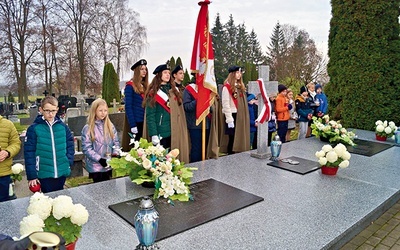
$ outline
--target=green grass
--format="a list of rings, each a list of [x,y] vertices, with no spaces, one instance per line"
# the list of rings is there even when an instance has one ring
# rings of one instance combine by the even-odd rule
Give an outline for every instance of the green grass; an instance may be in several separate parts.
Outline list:
[[[88,184],[93,183],[93,180],[91,179],[87,176],[80,176],[78,177],[73,177],[67,178],[66,183],[65,185],[69,187],[76,187],[80,185]]]

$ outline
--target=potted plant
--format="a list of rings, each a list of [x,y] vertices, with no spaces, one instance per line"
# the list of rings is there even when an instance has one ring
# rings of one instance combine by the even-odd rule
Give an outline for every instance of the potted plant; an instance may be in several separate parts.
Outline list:
[[[109,165],[115,170],[116,176],[124,176],[128,175],[133,182],[139,185],[149,183],[155,188],[153,199],[156,199],[162,197],[167,198],[170,203],[172,200],[187,201],[192,198],[190,192],[189,185],[193,176],[193,170],[197,170],[197,168],[185,167],[184,163],[179,161],[177,157],[179,154],[179,149],[174,149],[170,151],[164,148],[160,145],[155,146],[150,142],[145,139],[141,138],[140,141],[131,140],[131,144],[135,146],[128,152],[119,152],[120,158],[112,158]]]
[[[343,127],[339,121],[330,120],[329,115],[325,115],[321,118],[313,117],[313,123],[311,124],[312,134],[321,139],[321,141],[329,142],[334,144],[336,143],[340,143],[352,146],[356,145],[353,140],[356,136],[354,132],[350,131]]]
[[[39,231],[52,232],[60,234],[65,239],[66,243],[67,249],[74,249],[77,240],[81,235],[82,226],[88,221],[89,214],[85,207],[80,204],[74,204],[71,197],[64,195],[60,195],[53,199],[40,192],[36,192],[30,199],[30,203],[27,209],[29,215],[23,218],[20,224],[20,233],[22,238],[34,232]]]
[[[337,172],[339,167],[342,168],[347,168],[349,165],[349,161],[351,157],[351,155],[347,150],[346,146],[341,143],[340,143],[333,147],[328,144],[323,146],[321,150],[316,152],[315,155],[318,159],[318,161],[321,166],[321,170],[323,174],[331,175],[335,175]]]
[[[397,129],[397,127],[393,121],[387,122],[387,120],[383,121],[379,120],[375,122],[375,129],[376,139],[380,141],[386,141],[387,137],[392,137]]]

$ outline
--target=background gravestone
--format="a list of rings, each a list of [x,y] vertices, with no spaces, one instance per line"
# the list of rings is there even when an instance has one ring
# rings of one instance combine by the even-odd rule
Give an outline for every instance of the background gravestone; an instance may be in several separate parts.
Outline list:
[[[29,111],[29,117],[27,118],[20,118],[20,124],[23,125],[31,125],[34,121],[36,118],[38,114],[38,108],[36,107],[34,108],[30,108]]]

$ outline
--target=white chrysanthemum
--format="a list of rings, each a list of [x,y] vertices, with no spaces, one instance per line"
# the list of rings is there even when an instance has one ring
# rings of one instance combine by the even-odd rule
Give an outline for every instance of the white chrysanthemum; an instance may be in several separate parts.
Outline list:
[[[323,129],[324,132],[327,132],[331,130],[331,126],[330,125],[326,125]]]
[[[35,195],[31,197],[29,206],[28,206],[27,210],[28,214],[36,214],[43,220],[47,219],[50,215],[52,210],[52,199],[42,194],[43,195]],[[39,193],[40,192],[36,192],[35,194]]]
[[[179,167],[180,163],[179,159],[175,159],[174,163],[177,167],[178,165]]]
[[[389,124],[390,127],[393,128],[395,127],[395,123],[392,121],[390,121]]]
[[[332,150],[332,151],[327,152],[326,157],[327,161],[331,163],[333,163],[337,161],[338,160],[338,156],[335,151]]]
[[[339,134],[340,130],[337,128],[335,128],[334,132],[337,134]]]
[[[332,150],[333,149],[331,145],[327,144],[323,146],[322,149],[324,152],[328,152]]]
[[[60,195],[54,199],[53,202],[53,209],[52,213],[54,217],[58,220],[65,217],[66,218],[70,217],[72,215],[74,207],[71,197],[64,195]]]
[[[337,144],[334,148],[334,150],[338,156],[338,157],[342,157],[345,152],[347,152],[347,150],[346,146],[345,146],[341,143]]]
[[[20,174],[23,170],[24,172],[24,165],[21,164],[21,163],[17,163],[15,164],[11,167],[12,169],[12,173],[15,174]]]
[[[381,120],[377,120],[379,121],[376,121],[375,125],[378,126],[379,125],[383,125],[383,122]]]
[[[71,218],[71,222],[79,226],[81,226],[87,222],[89,217],[89,213],[88,212],[84,206],[80,204],[75,204],[73,208],[73,210],[70,220]]]
[[[384,127],[382,124],[378,124],[376,128],[376,131],[379,132],[383,132],[385,128]]]
[[[341,129],[343,128],[342,124],[338,123],[338,128]]]
[[[325,166],[327,162],[327,158],[325,157],[321,157],[321,159],[320,157],[318,161],[319,163],[319,164],[323,166],[324,164]]]
[[[315,155],[318,159],[319,158],[324,157],[325,156],[325,152],[322,150],[318,151],[315,153]]]
[[[21,222],[20,223],[20,232],[21,236],[25,236],[37,231],[43,231],[43,229],[45,225],[43,220],[36,214],[32,214],[23,218]]]
[[[326,127],[321,123],[318,123],[316,126],[318,130],[322,130]]]
[[[340,130],[341,134],[346,134],[347,132],[348,131],[344,128],[341,128]]]
[[[392,131],[391,127],[386,127],[384,130],[386,134],[388,134],[392,133]]]
[[[344,153],[341,157],[343,160],[350,160],[351,156],[351,154],[347,151],[345,152]]]
[[[383,123],[383,126],[386,127],[388,126],[388,123],[386,119]]]
[[[347,168],[349,165],[349,161],[347,160],[345,160],[343,161],[339,164],[340,169],[341,168]]]
[[[148,170],[152,167],[152,162],[148,159],[146,158],[144,159],[142,165],[143,163],[143,169],[144,167],[147,171]]]
[[[129,162],[131,162],[135,159],[134,158],[132,155],[128,154],[125,156],[125,160]]]

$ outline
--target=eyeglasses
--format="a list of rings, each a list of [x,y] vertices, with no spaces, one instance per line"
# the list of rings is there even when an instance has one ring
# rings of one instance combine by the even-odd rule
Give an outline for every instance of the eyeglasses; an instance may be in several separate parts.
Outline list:
[[[44,113],[49,114],[56,114],[58,110],[43,110]]]

